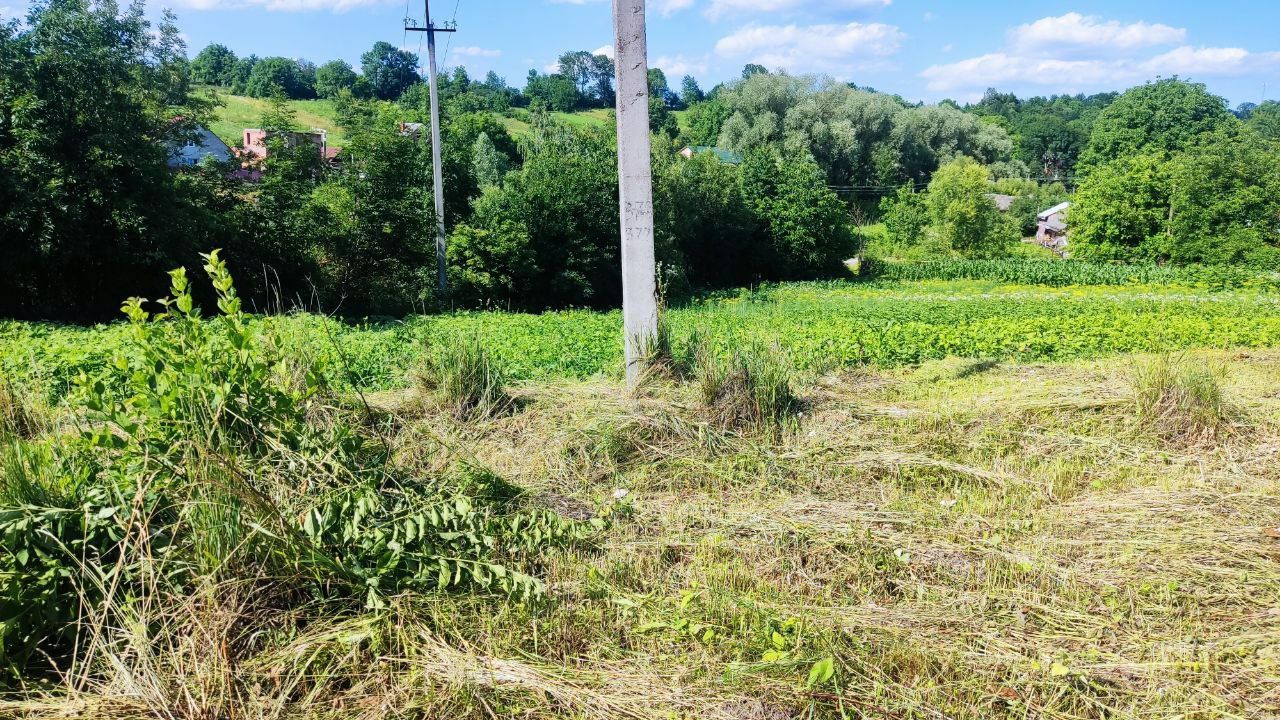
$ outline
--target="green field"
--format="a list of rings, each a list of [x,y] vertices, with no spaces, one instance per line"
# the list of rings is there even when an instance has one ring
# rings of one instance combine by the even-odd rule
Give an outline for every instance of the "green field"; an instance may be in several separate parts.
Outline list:
[[[1261,289],[1220,291],[1166,283],[1058,287],[961,279],[783,284],[711,297],[671,311],[669,317],[677,345],[697,330],[725,349],[757,337],[777,341],[801,368],[815,372],[864,366],[893,367],[948,357],[1034,361],[1094,357],[1108,354],[1202,347],[1224,348],[1280,346],[1280,295]],[[327,360],[339,385],[377,391],[402,386],[406,371],[424,345],[443,343],[461,335],[480,335],[517,379],[614,375],[621,365],[620,314],[577,310],[534,315],[484,312],[409,318],[401,322],[376,324],[342,323],[304,314],[270,320],[287,340]],[[122,325],[87,328],[0,322],[0,368],[7,373],[34,372],[54,394],[60,394],[77,372],[104,367],[125,331]]]
[[[209,129],[225,142],[233,146],[242,140],[242,130],[260,126],[262,116],[269,104],[266,100],[242,96],[220,94],[219,98],[225,105],[215,110],[216,118]],[[289,100],[288,105],[296,114],[297,126],[307,129],[317,128],[327,131],[329,144],[341,148],[345,141],[345,135],[338,125],[332,100]]]

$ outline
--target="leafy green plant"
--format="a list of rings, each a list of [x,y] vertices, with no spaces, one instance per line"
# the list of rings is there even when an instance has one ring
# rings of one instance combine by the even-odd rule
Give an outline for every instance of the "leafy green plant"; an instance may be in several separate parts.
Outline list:
[[[605,526],[604,519],[573,523],[547,511],[520,511],[512,501],[512,488],[495,493],[495,480],[407,477],[388,461],[388,451],[324,408],[326,374],[318,364],[285,350],[269,324],[252,324],[244,314],[229,271],[216,252],[205,258],[219,314],[204,320],[184,271],[171,272],[172,293],[152,315],[136,297],[124,304],[129,333],[116,358],[100,376],[81,375],[73,399],[88,421],[82,434],[9,451],[0,471],[0,614],[4,662],[19,670],[38,653],[57,663],[83,629],[81,619],[107,604],[132,601],[204,578],[262,577],[319,601],[383,606],[388,598],[407,592],[463,591],[496,594],[525,602],[545,595],[542,581],[515,568],[521,558],[584,541]]]

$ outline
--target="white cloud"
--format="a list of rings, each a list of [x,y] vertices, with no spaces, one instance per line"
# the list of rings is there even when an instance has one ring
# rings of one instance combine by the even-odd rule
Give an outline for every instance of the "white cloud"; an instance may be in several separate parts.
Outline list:
[[[658,0],[654,4],[654,8],[664,17],[668,17],[676,12],[690,8],[694,5],[695,0]]]
[[[462,57],[483,58],[494,58],[499,57],[503,54],[501,50],[470,46],[452,48],[452,52]]]
[[[1010,29],[1003,49],[951,63],[935,64],[920,73],[931,91],[963,95],[989,87],[1038,92],[1087,92],[1129,86],[1160,76],[1181,75],[1193,77],[1236,75],[1280,67],[1280,52],[1255,53],[1242,48],[1183,46],[1188,31],[1159,23],[1137,22],[1125,24],[1072,12],[1059,17],[1049,17]],[[1176,45],[1173,49],[1151,56],[1157,46]]]
[[[733,14],[752,14],[801,10],[833,12],[882,8],[891,4],[892,0],[712,0],[706,11],[707,16],[712,19]]]
[[[1104,21],[1097,16],[1087,16],[1073,12],[1054,17],[1048,17],[1010,29],[1008,35],[1011,48],[1025,54],[1032,53],[1060,57],[1080,52],[1123,51],[1160,45],[1168,45],[1184,42],[1187,32],[1185,28],[1175,28],[1168,25],[1139,22],[1123,24],[1118,21]]]
[[[886,58],[898,52],[905,35],[895,26],[878,23],[855,23],[835,24],[771,26],[749,25],[721,39],[715,46],[716,54],[728,58],[736,58],[761,64],[771,69],[785,69],[792,72],[824,72],[840,77],[850,70],[882,66]]]
[[[335,12],[343,12],[357,8],[392,4],[395,0],[174,0],[177,6],[195,10],[223,10],[250,7],[261,7],[271,11],[295,12],[329,10]]]
[[[677,85],[685,75],[701,76],[707,74],[709,70],[709,65],[706,58],[698,59],[689,59],[682,55],[677,55],[673,57],[667,56],[659,57],[652,63],[654,67],[662,69],[673,86]]]
[[[610,59],[614,59],[614,49],[612,44],[608,44],[600,47],[590,52],[593,56],[604,55]]]
[[[1115,88],[1142,82],[1158,76],[1184,75],[1194,77],[1236,75],[1280,67],[1280,52],[1253,53],[1241,48],[1196,48],[1185,46],[1149,59],[1127,58],[1064,59],[1033,57],[997,52],[949,64],[935,65],[922,72],[930,90],[944,92],[970,90],[996,86],[1031,85],[1058,92],[1081,92]]]
[[[1195,76],[1206,75],[1234,75],[1272,68],[1280,65],[1280,52],[1253,53],[1241,48],[1212,48],[1183,46],[1148,60],[1143,67],[1152,74],[1170,75],[1174,74]]]

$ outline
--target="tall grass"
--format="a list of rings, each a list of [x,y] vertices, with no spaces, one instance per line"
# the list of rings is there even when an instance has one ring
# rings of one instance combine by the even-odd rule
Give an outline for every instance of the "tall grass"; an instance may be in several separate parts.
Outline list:
[[[723,426],[775,430],[782,428],[800,409],[800,401],[792,387],[793,371],[789,360],[778,345],[756,342],[734,350],[726,355],[717,354],[700,334],[691,340],[691,353],[695,377],[702,403],[717,422]]]
[[[413,376],[421,390],[459,419],[473,419],[493,416],[511,407],[512,399],[506,389],[505,371],[495,359],[478,335],[471,334],[461,336],[441,345],[428,349]]]
[[[1189,357],[1164,354],[1136,366],[1132,371],[1130,379],[1134,405],[1140,425],[1166,438],[1187,441],[1212,440],[1229,428],[1231,411],[1221,384],[1222,370],[1217,367],[1200,363]]]
[[[35,393],[20,387],[4,379],[0,379],[0,438],[11,436],[22,438],[32,438],[44,431],[48,426],[50,415],[48,407]]]

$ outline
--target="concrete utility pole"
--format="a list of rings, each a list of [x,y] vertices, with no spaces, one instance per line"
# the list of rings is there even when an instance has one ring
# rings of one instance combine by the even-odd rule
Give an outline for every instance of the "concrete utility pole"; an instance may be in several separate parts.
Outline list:
[[[434,202],[437,225],[436,247],[437,257],[437,284],[440,295],[445,296],[448,291],[446,269],[447,242],[445,229],[439,108],[436,56],[436,32],[456,32],[456,28],[449,25],[437,28],[431,21],[429,6],[429,0],[424,0],[424,11],[425,27],[418,27],[406,19],[406,31],[427,32],[428,45],[429,95],[430,99]]]
[[[621,246],[626,377],[628,386],[634,387],[639,380],[643,355],[657,339],[658,321],[653,214],[645,0],[613,0],[620,198]]]

